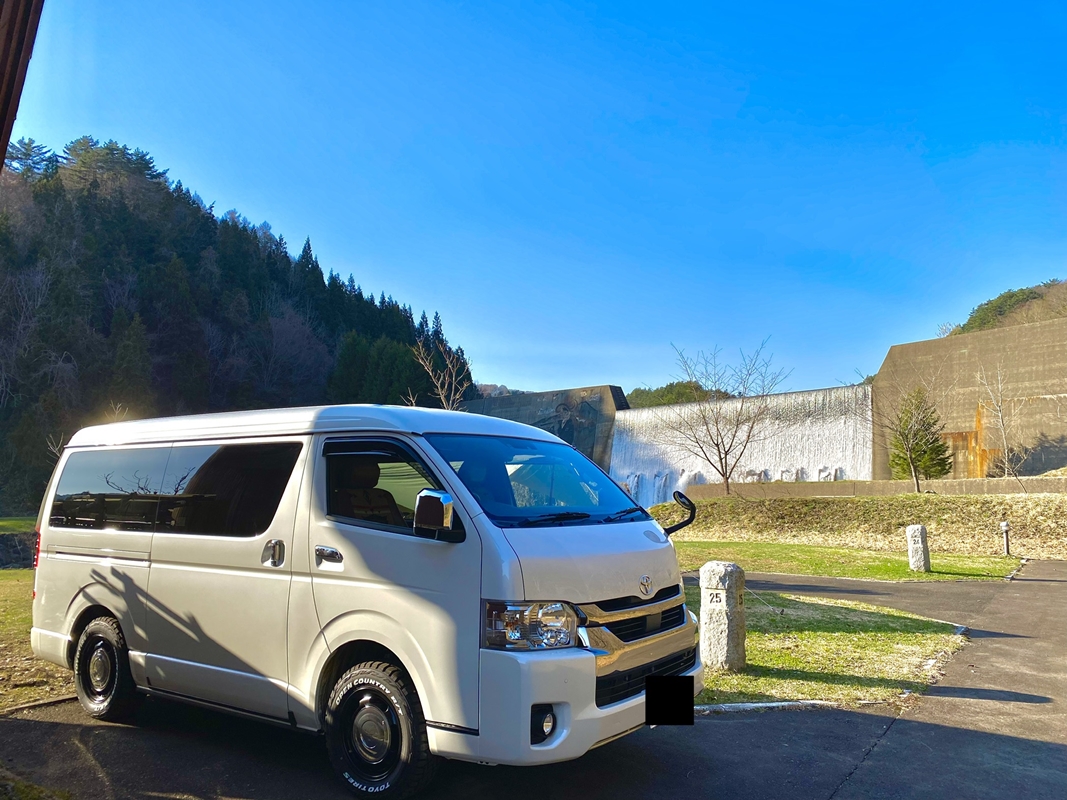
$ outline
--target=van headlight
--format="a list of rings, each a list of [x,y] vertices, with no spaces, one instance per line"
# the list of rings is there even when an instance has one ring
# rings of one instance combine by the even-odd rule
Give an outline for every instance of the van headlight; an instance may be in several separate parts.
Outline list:
[[[485,601],[485,627],[484,646],[493,649],[550,649],[576,646],[577,614],[571,604],[560,602],[514,603],[494,601]]]

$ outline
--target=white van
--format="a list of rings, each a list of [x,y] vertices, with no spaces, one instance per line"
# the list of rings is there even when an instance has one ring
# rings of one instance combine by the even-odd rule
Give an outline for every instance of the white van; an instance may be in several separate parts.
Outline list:
[[[38,656],[74,670],[78,696],[89,715],[108,720],[128,718],[141,693],[185,701],[325,735],[333,765],[356,795],[407,796],[427,785],[437,756],[493,764],[533,765],[570,759],[643,726],[645,677],[660,675],[692,676],[694,695],[702,688],[696,619],[686,608],[675,551],[663,529],[599,468],[563,441],[537,428],[474,414],[383,406],[339,406],[241,412],[117,423],[84,429],[72,438],[54,472],[40,512],[31,646]]]

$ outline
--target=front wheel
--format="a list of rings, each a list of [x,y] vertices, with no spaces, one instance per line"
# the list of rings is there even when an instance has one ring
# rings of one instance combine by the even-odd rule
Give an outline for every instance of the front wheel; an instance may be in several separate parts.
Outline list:
[[[338,679],[329,698],[325,718],[325,733],[331,760],[336,771],[351,791],[358,796],[398,798],[409,797],[425,788],[432,778],[436,761],[429,749],[424,718],[418,696],[406,675],[397,666],[382,662],[365,662],[349,669]]]
[[[130,719],[136,707],[138,698],[130,669],[127,649],[123,634],[117,620],[109,616],[102,616],[94,619],[85,627],[79,639],[74,661],[75,687],[78,698],[84,710],[91,716],[108,721],[121,721]]]

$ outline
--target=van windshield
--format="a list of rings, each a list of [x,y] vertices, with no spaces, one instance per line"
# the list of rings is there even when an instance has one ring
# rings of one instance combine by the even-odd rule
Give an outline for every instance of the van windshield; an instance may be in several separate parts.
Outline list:
[[[475,497],[489,518],[499,527],[519,527],[548,525],[584,525],[618,521],[647,520],[652,518],[598,467],[574,448],[562,443],[494,436],[447,434],[427,434],[426,438],[452,467],[463,484]]]

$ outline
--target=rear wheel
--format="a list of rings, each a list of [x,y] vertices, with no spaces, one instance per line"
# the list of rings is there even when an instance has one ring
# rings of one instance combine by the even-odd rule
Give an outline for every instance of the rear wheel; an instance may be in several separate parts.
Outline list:
[[[123,721],[131,717],[139,699],[130,670],[127,647],[117,620],[108,616],[101,616],[94,619],[87,625],[80,636],[74,662],[75,686],[78,698],[83,708],[90,716],[109,721]]]
[[[338,774],[353,793],[359,796],[399,798],[409,797],[426,787],[432,778],[436,761],[429,749],[424,718],[418,696],[406,675],[396,666],[383,662],[366,662],[350,668],[336,682],[327,705],[325,731],[331,761]]]

